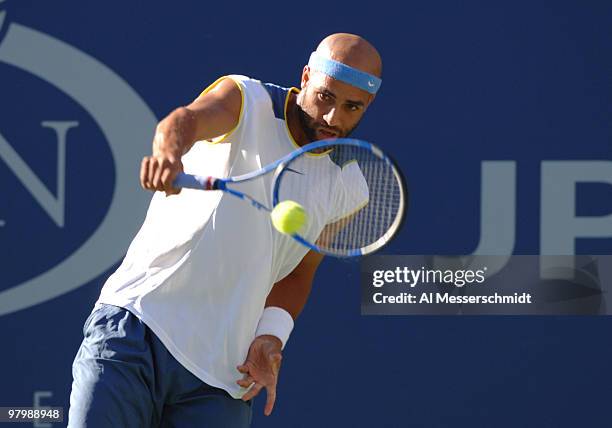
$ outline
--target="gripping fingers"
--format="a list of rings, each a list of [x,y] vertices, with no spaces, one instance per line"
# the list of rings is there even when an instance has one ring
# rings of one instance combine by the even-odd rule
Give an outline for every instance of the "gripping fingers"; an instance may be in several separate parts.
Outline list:
[[[156,190],[153,180],[155,173],[157,169],[157,160],[152,157],[145,157],[142,162],[141,167],[141,184],[145,189],[152,190]]]
[[[158,173],[160,165],[159,166],[158,160],[154,157],[152,157],[149,162],[149,170],[148,175],[149,173],[150,190],[160,190],[159,185],[160,181]]]
[[[149,157],[144,157],[142,160],[141,164],[140,175],[140,182],[141,186],[145,189],[149,189],[148,178],[148,169]]]
[[[180,189],[173,187],[173,182],[180,171],[182,171],[182,162],[173,161],[163,157],[149,156],[142,159],[140,174],[140,183],[143,188],[154,191],[165,191],[167,195],[176,194],[180,193]]]
[[[161,174],[161,178],[162,186],[167,196],[169,195],[176,194],[180,193],[181,189],[173,187],[174,180],[178,174],[179,170],[174,170],[170,168],[164,168]]]

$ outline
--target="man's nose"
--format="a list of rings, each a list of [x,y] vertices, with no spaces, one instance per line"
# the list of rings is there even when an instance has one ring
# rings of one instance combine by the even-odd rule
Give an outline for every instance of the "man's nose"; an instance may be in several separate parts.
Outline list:
[[[339,119],[336,108],[332,107],[323,117],[323,118],[328,126],[331,127],[335,127],[339,125]]]

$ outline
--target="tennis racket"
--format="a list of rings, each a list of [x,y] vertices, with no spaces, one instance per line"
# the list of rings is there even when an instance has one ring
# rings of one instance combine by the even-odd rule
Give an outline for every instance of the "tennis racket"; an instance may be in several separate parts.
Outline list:
[[[340,257],[362,256],[378,250],[388,243],[400,228],[407,208],[408,195],[403,177],[395,162],[373,144],[357,139],[340,138],[319,141],[307,144],[258,170],[242,175],[225,178],[192,175],[180,173],[174,181],[174,187],[226,192],[249,202],[257,209],[271,212],[278,203],[285,200],[295,201],[305,208],[309,222],[307,230],[288,235],[303,245],[320,253]],[[232,187],[239,183],[255,179],[273,173],[270,206]]]

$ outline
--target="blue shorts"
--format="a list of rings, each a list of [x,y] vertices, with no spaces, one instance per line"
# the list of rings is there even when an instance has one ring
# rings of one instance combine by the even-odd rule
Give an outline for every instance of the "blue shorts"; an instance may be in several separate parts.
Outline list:
[[[250,426],[252,413],[252,403],[233,398],[224,390],[207,385],[177,362],[151,330],[137,317],[124,308],[104,304],[96,306],[84,325],[84,338],[73,364],[73,379],[67,427],[187,427],[204,426],[208,427],[241,428]]]

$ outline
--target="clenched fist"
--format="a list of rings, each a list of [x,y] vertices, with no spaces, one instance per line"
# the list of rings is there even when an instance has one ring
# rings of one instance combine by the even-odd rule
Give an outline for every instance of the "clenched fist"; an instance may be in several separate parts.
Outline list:
[[[141,164],[140,177],[141,186],[146,189],[154,191],[164,191],[167,196],[180,193],[180,188],[174,188],[172,185],[177,175],[184,170],[180,157],[180,151],[159,148],[163,145],[163,134],[158,133],[155,138],[153,146],[153,155],[144,157]]]

